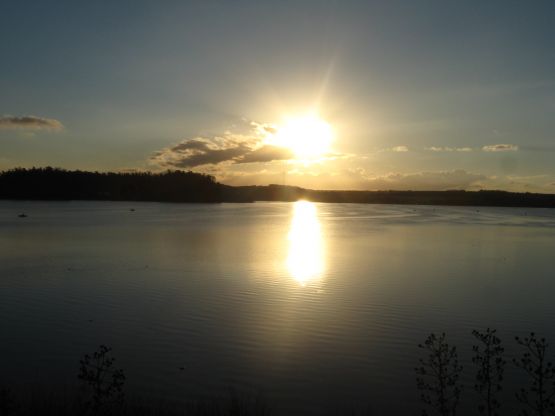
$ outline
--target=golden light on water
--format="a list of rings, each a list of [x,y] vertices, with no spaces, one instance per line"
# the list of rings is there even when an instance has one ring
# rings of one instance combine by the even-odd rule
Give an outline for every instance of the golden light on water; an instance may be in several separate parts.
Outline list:
[[[307,201],[299,201],[294,204],[294,211],[290,230],[288,235],[289,245],[289,250],[287,260],[287,266],[290,273],[297,282],[304,286],[310,281],[321,277],[324,271],[324,255],[323,238],[321,232],[321,227],[318,218],[316,205]]]
[[[331,144],[333,139],[333,132],[330,124],[325,121],[315,114],[311,113],[304,116],[288,119],[277,131],[272,140],[275,145],[288,148],[300,159],[312,159],[321,156],[330,151]]]

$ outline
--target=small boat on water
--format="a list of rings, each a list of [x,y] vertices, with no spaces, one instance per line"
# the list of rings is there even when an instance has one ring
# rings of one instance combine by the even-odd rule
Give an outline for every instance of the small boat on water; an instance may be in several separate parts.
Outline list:
[[[20,218],[25,218],[28,216],[24,213],[21,213],[17,216]]]

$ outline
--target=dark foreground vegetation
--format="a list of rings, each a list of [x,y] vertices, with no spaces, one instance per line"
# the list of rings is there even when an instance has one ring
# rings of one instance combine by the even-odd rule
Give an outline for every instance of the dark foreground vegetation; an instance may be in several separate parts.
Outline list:
[[[232,389],[226,397],[215,397],[210,400],[192,400],[185,403],[175,404],[137,399],[127,399],[124,389],[126,377],[123,369],[116,367],[111,348],[101,344],[96,351],[81,358],[77,378],[79,383],[73,395],[40,394],[18,399],[8,388],[0,386],[0,416],[9,416],[53,415],[62,416],[86,415],[97,416],[119,415],[126,416],[265,416],[270,415],[270,410],[265,400],[258,394],[239,393]]]
[[[555,370],[548,354],[548,344],[545,338],[539,338],[533,333],[524,338],[516,337],[515,341],[521,349],[521,355],[511,359],[510,363],[521,370],[521,387],[513,392],[520,405],[518,409],[503,405],[498,398],[503,389],[504,373],[507,364],[501,339],[497,337],[496,330],[488,328],[485,332],[473,331],[476,342],[473,348],[474,355],[472,361],[475,378],[473,401],[476,405],[477,414],[491,416],[506,414],[525,416],[543,416],[555,414]],[[425,357],[420,359],[420,366],[415,368],[417,379],[417,387],[424,406],[423,415],[428,415],[428,411],[443,416],[452,416],[456,415],[462,391],[468,386],[463,386],[460,380],[463,367],[459,364],[457,348],[447,343],[445,333],[438,335],[432,333],[419,347],[425,351]]]
[[[302,199],[317,202],[391,204],[482,206],[535,207],[544,207],[555,208],[555,194],[517,193],[498,191],[464,191],[460,190],[442,191],[336,191],[312,190],[291,186],[278,185],[234,187],[218,183],[213,176],[193,172],[169,171],[162,173],[139,172],[129,173],[109,173],[77,171],[70,171],[48,167],[27,169],[19,168],[0,172],[0,199],[31,200],[91,200],[134,201],[187,202],[212,203],[221,202],[292,201]]]
[[[520,348],[520,354],[508,360],[502,342],[495,329],[488,328],[483,332],[472,330],[475,342],[472,348],[472,368],[467,369],[474,375],[474,385],[465,387],[460,380],[464,369],[459,363],[457,347],[448,343],[445,333],[437,334],[431,333],[419,347],[423,353],[415,370],[417,388],[422,404],[422,415],[455,416],[462,398],[475,409],[471,414],[493,416],[505,415],[544,416],[555,414],[555,369],[549,358],[547,341],[533,333],[524,338],[516,337],[515,342]],[[80,362],[77,378],[79,382],[79,392],[72,398],[51,396],[47,398],[33,399],[22,402],[6,387],[0,387],[0,415],[57,415],[61,416],[78,415],[141,415],[228,416],[265,416],[274,414],[272,407],[259,395],[240,394],[232,389],[227,397],[200,401],[191,401],[178,405],[156,404],[127,400],[124,387],[126,378],[123,370],[116,367],[111,348],[102,345],[94,353],[85,355]],[[513,393],[520,407],[503,405],[500,395],[503,390],[504,374],[507,364],[521,370],[520,385]],[[357,415],[354,411],[348,410],[340,414]]]
[[[242,393],[231,390],[226,397],[216,397],[211,400],[199,400],[178,404],[161,401],[136,398],[127,398],[119,403],[114,403],[96,410],[87,406],[80,395],[34,393],[30,395],[17,396],[8,389],[2,389],[0,393],[0,415],[5,416],[155,416],[264,416],[273,415],[265,400],[259,396]]]

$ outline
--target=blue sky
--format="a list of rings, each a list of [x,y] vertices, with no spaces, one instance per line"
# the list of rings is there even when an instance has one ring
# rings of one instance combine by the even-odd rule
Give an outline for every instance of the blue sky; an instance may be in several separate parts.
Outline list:
[[[317,188],[384,189],[498,189],[555,192],[555,2],[477,1],[229,1],[185,2],[64,2],[24,1],[3,3],[0,18],[0,170],[18,166],[51,166],[100,170],[154,170],[177,168],[206,172],[229,184],[285,183]],[[266,148],[264,134],[279,127],[284,119],[314,111],[334,129],[333,147],[318,160],[299,162],[289,152]]]

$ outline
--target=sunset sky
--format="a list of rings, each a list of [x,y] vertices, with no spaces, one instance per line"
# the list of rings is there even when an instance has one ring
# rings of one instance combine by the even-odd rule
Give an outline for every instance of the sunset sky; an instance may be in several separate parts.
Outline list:
[[[71,169],[111,171],[184,169],[208,173],[231,185],[281,183],[319,189],[495,189],[555,193],[555,2],[551,1],[205,1],[111,1],[77,2],[14,1],[2,3],[0,15],[0,169],[49,165]]]

